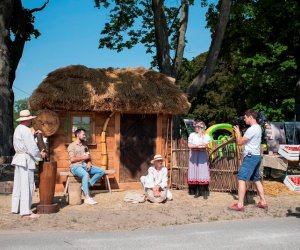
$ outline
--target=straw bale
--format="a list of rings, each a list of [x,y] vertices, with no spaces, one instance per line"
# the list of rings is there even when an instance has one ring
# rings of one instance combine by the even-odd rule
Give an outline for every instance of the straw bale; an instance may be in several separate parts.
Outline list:
[[[78,111],[114,111],[140,113],[149,113],[183,114],[188,112],[190,105],[185,94],[174,84],[174,79],[157,72],[140,67],[136,68],[118,69],[94,69],[79,65],[72,65],[66,67],[60,68],[48,74],[48,75],[33,93],[29,100],[30,108],[34,110],[44,109]]]
[[[295,193],[291,191],[282,183],[274,181],[264,181],[263,183],[264,187],[264,191],[266,195],[275,196],[288,194],[289,195],[294,195]]]

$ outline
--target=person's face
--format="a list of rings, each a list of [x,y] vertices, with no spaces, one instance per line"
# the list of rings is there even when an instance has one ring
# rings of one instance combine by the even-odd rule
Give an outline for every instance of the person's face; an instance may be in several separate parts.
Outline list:
[[[156,169],[160,169],[162,167],[163,161],[162,160],[158,160],[154,162],[155,167]]]
[[[205,129],[205,125],[203,125],[197,126],[199,125],[195,126],[195,132],[203,132]]]
[[[22,121],[21,124],[26,125],[24,126],[30,127],[32,123],[32,120],[24,120],[26,121]]]
[[[245,114],[244,119],[244,120],[247,125],[251,125],[251,122],[250,124],[251,120],[251,116],[246,116]]]
[[[77,134],[77,138],[81,141],[86,141],[86,135],[85,131],[81,131]]]

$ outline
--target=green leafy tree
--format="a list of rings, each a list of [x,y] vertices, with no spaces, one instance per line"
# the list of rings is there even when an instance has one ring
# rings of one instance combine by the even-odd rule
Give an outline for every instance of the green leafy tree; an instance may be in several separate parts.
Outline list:
[[[294,58],[286,54],[287,52],[287,46],[274,43],[276,44],[266,44],[267,48],[265,48],[263,52],[258,53],[252,57],[248,57],[240,58],[236,78],[242,82],[242,93],[245,98],[245,106],[252,107],[259,110],[264,111],[268,118],[271,120],[279,121],[287,119],[293,119],[294,104],[292,110],[289,104],[294,101],[294,96],[296,77],[296,62]]]
[[[224,57],[228,57],[232,61],[235,66],[235,80],[240,88],[244,101],[241,106],[248,107],[258,108],[265,111],[270,120],[289,120],[293,118],[293,113],[289,104],[295,97],[295,89],[300,70],[299,57],[300,48],[299,39],[300,37],[298,32],[300,23],[299,18],[300,11],[298,1],[270,0],[261,0],[259,1],[250,1],[244,2],[238,1],[233,10],[233,15],[229,25],[229,31],[225,40],[224,47]]]
[[[28,100],[27,98],[25,99],[21,99],[14,102],[14,113],[13,118],[14,124],[14,128],[18,125],[18,121],[17,123],[16,120],[19,116],[20,111],[23,110],[28,109]]]
[[[192,106],[189,112],[189,117],[191,118],[204,120],[209,126],[218,123],[225,123],[229,122],[232,123],[238,116],[238,112],[237,101],[239,97],[237,92],[237,88],[232,80],[233,76],[229,69],[230,68],[225,61],[221,62],[219,60],[214,73],[208,80],[206,84],[201,89],[196,98],[191,99]],[[198,73],[205,63],[207,53],[203,53],[191,61],[184,62],[179,77],[178,81],[182,89],[185,90],[188,86],[190,82]]]
[[[121,51],[125,48],[129,49],[138,44],[143,44],[146,49],[146,53],[154,54],[152,63],[152,67],[158,67],[159,71],[169,76],[176,77],[180,68],[182,62],[185,45],[185,36],[188,23],[188,18],[189,6],[194,4],[194,0],[181,0],[179,5],[175,1],[169,3],[163,0],[140,0],[142,1],[126,0],[122,1],[116,0],[112,1],[102,0],[95,0],[96,7],[101,8],[101,6],[110,9],[109,21],[105,23],[104,28],[101,32],[101,36],[99,44],[99,48],[105,48]],[[206,6],[206,0],[201,0],[202,4]]]
[[[219,9],[216,19],[216,24],[212,30],[212,39],[210,47],[205,62],[203,66],[195,77],[188,86],[187,91],[188,96],[190,99],[197,96],[202,87],[206,84],[208,80],[212,75],[216,67],[222,45],[223,40],[229,19],[231,11],[232,0],[220,0]],[[210,9],[214,8],[214,4],[210,4]]]
[[[101,33],[100,43],[99,48],[105,47],[119,51],[125,48],[129,49],[138,43],[142,43],[147,49],[147,53],[153,53],[155,47],[156,51],[152,66],[158,66],[160,72],[173,77],[177,78],[183,59],[185,43],[185,35],[188,23],[188,14],[189,6],[194,4],[194,1],[181,0],[179,7],[177,6],[168,5],[168,1],[161,0],[137,1],[132,0],[118,1],[96,0],[95,2],[98,9],[102,5],[106,8],[110,8],[110,20],[106,23],[104,28]],[[196,97],[200,89],[207,81],[214,71],[229,18],[232,0],[220,0],[217,8],[219,12],[216,19],[216,25],[211,29],[213,34],[210,48],[207,57],[203,66],[191,81],[187,89],[187,93],[190,98]],[[208,1],[201,0],[202,6],[206,6]],[[170,58],[173,53],[174,58]]]
[[[290,120],[294,118],[295,92],[300,104],[300,91],[296,92],[296,84],[299,80],[300,67],[299,62],[300,37],[299,32],[300,23],[299,19],[300,13],[298,1],[268,0],[260,0],[258,1],[234,1],[231,9],[231,13],[217,64],[216,71],[199,92],[193,103],[191,111],[191,116],[207,117],[209,121],[214,122],[226,120],[231,121],[234,116],[242,115],[246,109],[251,108],[264,112],[268,119],[275,121]],[[208,25],[213,31],[217,23],[218,10],[211,7],[207,17]],[[224,111],[218,114],[218,110]]]

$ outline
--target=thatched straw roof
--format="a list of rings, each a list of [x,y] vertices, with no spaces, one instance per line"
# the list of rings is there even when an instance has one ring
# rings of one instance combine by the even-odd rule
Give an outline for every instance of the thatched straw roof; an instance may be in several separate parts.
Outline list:
[[[183,114],[188,112],[190,105],[186,97],[174,83],[174,80],[160,73],[142,68],[112,69],[94,69],[79,65],[73,65],[57,69],[50,73],[33,93],[29,100],[30,108],[33,110],[47,109],[56,110],[81,111],[114,111],[155,114],[153,113]]]

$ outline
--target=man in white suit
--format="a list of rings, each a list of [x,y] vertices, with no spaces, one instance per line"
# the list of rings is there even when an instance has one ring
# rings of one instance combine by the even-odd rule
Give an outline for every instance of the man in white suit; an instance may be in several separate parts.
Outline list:
[[[31,116],[31,115],[29,110],[23,110],[20,112],[20,116],[16,121],[21,122],[16,128],[14,134],[13,141],[15,152],[16,152],[14,156],[11,164],[15,166],[14,181],[13,191],[12,198],[12,213],[20,213],[21,217],[33,219],[39,218],[39,215],[32,213],[31,209],[32,201],[32,196],[34,189],[34,171],[36,167],[35,163],[45,157],[46,152],[43,150],[40,152],[35,141],[33,132],[30,128],[32,120],[37,116]]]

